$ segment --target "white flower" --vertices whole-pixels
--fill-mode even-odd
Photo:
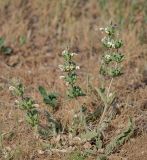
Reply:
[[[42,155],[46,152],[42,150],[38,150],[38,152],[41,156]]]
[[[15,100],[15,104],[19,104],[19,101],[17,100]]]
[[[113,94],[111,92],[109,95],[109,98],[113,96]]]
[[[104,31],[104,28],[99,28],[100,31]]]
[[[71,71],[74,70],[75,65],[74,67],[74,65],[70,65],[69,68]]]
[[[112,57],[108,54],[106,55],[105,56],[106,59],[110,59]]]
[[[58,78],[63,79],[65,78],[65,76],[61,76]]]
[[[101,42],[105,43],[104,42],[106,41],[107,37],[103,37],[105,38],[102,38]]]
[[[77,55],[77,53],[71,53],[71,56]]]
[[[107,43],[108,46],[109,44],[109,47],[114,48],[115,48],[115,44],[113,40],[109,40]]]
[[[10,86],[9,89],[10,91],[14,91],[15,89],[15,87],[14,86]]]
[[[80,70],[80,66],[76,66],[77,71],[79,68]]]
[[[58,66],[61,71],[65,70],[64,69],[64,66],[62,65],[60,65]]]
[[[39,104],[34,104],[33,106],[37,108],[39,108]]]
[[[67,52],[67,50],[64,50],[62,53],[62,55],[65,55]]]
[[[111,40],[110,42],[109,40],[107,44],[111,46],[112,44]]]
[[[105,28],[105,33],[109,34],[109,32],[108,28]]]
[[[112,47],[113,48],[115,48],[115,44],[113,42]]]
[[[65,86],[69,86],[69,82],[64,83],[67,85]]]
[[[74,118],[77,118],[79,116],[76,114],[74,114]]]

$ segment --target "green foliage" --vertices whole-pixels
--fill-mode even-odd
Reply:
[[[45,110],[44,114],[45,118],[43,120],[46,124],[41,125],[39,120],[41,111],[40,113],[35,106],[35,102],[32,98],[24,96],[24,92],[25,88],[20,82],[15,85],[10,87],[10,89],[15,96],[19,96],[18,97],[17,105],[26,112],[26,121],[33,127],[37,127],[39,135],[44,139],[53,138],[58,134],[61,133],[66,134],[65,139],[68,133],[72,130],[71,141],[74,135],[78,135],[81,142],[90,142],[90,149],[84,151],[88,153],[93,153],[100,149],[104,148],[105,155],[102,155],[97,158],[100,160],[106,160],[108,155],[114,152],[120,146],[126,141],[130,138],[134,131],[133,121],[130,119],[128,127],[125,131],[120,134],[108,144],[105,140],[104,132],[105,132],[112,119],[113,107],[116,97],[115,91],[111,91],[112,82],[114,78],[120,76],[122,73],[121,63],[124,59],[124,55],[118,50],[123,46],[122,40],[117,38],[116,29],[117,29],[116,25],[110,24],[108,27],[100,29],[107,35],[102,39],[102,44],[107,50],[102,57],[101,60],[100,74],[102,75],[104,81],[107,80],[111,80],[107,88],[105,82],[98,88],[94,87],[94,92],[99,96],[103,103],[101,108],[97,108],[93,113],[87,114],[87,107],[84,105],[77,104],[81,107],[77,115],[76,113],[70,131],[70,127],[64,130],[60,120],[56,119],[54,115]],[[65,75],[61,77],[65,82],[68,87],[67,94],[69,98],[76,98],[80,96],[84,96],[85,94],[77,83],[78,77],[77,70],[79,68],[73,58],[76,54],[72,53],[68,50],[64,50],[62,54],[64,61],[63,65],[58,66]],[[56,110],[58,106],[58,94],[56,93],[47,92],[45,88],[41,86],[38,87],[39,92],[43,98],[43,102],[48,105],[54,110]],[[70,160],[84,160],[86,156],[79,152],[75,152],[71,155]],[[99,118],[99,125],[90,123],[94,121]],[[0,46],[3,46],[4,40],[0,38]],[[61,134],[60,140],[63,138]],[[89,115],[86,117],[85,115]]]
[[[107,4],[108,0],[97,0],[99,4],[102,9],[105,9]]]
[[[20,101],[19,102],[18,104],[21,109],[29,111],[30,110],[34,109],[35,107],[34,106],[35,102],[29,97],[24,97],[26,98],[22,98],[24,99]]]
[[[39,114],[36,108],[35,107],[35,101],[30,97],[24,97],[24,94],[25,88],[23,84],[19,82],[15,82],[12,87],[11,85],[9,88],[9,89],[12,93],[14,95],[18,97],[18,100],[15,101],[16,103],[20,108],[21,109],[25,111],[26,111],[26,115],[25,117],[27,122],[33,127],[37,126],[39,122]]]
[[[14,95],[19,97],[23,97],[25,88],[22,83],[21,83],[17,82],[19,83],[14,83],[13,86],[10,86],[9,89],[12,93]]]
[[[119,68],[110,68],[110,70],[108,70],[108,74],[112,77],[117,77],[123,74],[122,70],[120,69],[122,68],[117,67]]]
[[[44,103],[49,105],[54,109],[52,110],[56,110],[58,106],[58,100],[57,97],[58,99],[58,94],[56,93],[47,93],[47,92],[44,87],[40,86],[39,85],[38,89],[43,98]]]
[[[121,75],[122,73],[122,69],[117,65],[120,64],[124,59],[124,55],[120,52],[117,50],[120,49],[122,47],[123,43],[121,39],[118,39],[116,31],[117,27],[116,25],[111,24],[107,27],[105,28],[101,28],[99,29],[107,35],[102,39],[102,43],[107,50],[103,56],[102,57],[102,61],[100,69],[100,74],[104,75],[102,76],[116,77]]]
[[[79,97],[80,96],[84,96],[85,95],[82,90],[79,86],[74,86],[70,88],[69,87],[67,95],[71,98]]]
[[[3,37],[0,37],[0,50],[4,45],[4,43],[5,41]]]
[[[2,37],[0,37],[0,52],[4,54],[5,55],[11,55],[12,51],[12,48],[5,46],[5,39]]]
[[[27,110],[26,117],[26,121],[33,127],[37,126],[39,122],[39,115],[38,111],[34,108],[35,109],[32,109],[28,111]]]
[[[1,151],[3,147],[3,134],[1,130],[0,131],[0,154],[1,152]]]
[[[109,84],[108,88],[104,87],[104,83],[106,83],[107,82],[103,82],[102,87],[101,87],[97,89],[96,87],[96,90],[101,99],[105,106],[101,117],[100,120],[99,125],[102,125],[104,120],[104,119],[109,119],[108,116],[112,112],[112,108],[111,105],[115,99],[115,92],[112,92],[111,89],[112,83],[114,78],[119,76],[123,74],[120,64],[124,59],[124,55],[119,51],[119,48],[121,48],[123,44],[122,40],[118,39],[117,35],[118,35],[116,31],[117,27],[116,25],[111,24],[107,26],[109,27],[101,28],[99,29],[106,35],[103,39],[102,37],[102,43],[107,50],[102,57],[101,62],[101,64],[99,72],[103,77],[111,78],[110,84]],[[100,126],[99,126],[100,128],[102,127]],[[105,120],[107,121],[109,120]],[[109,121],[110,123],[110,120]]]
[[[115,93],[108,94],[110,95],[108,96],[107,97],[107,93],[105,88],[95,88],[95,89],[99,95],[101,99],[105,105],[111,105],[113,102],[115,98]]]
[[[76,82],[77,78],[77,74],[73,72],[70,73],[66,76],[65,76],[64,80],[70,84],[71,85],[72,85]]]
[[[26,38],[26,36],[23,35],[19,37],[19,43],[21,46],[27,43],[25,42],[27,41]]]
[[[39,113],[35,107],[35,102],[31,99],[33,98],[27,97],[22,98],[19,102],[18,100],[18,103],[19,107],[24,110],[26,111],[26,115],[25,118],[26,116],[26,121],[33,127],[37,126],[39,122]]]
[[[103,57],[103,61],[104,59],[105,64],[109,64],[110,62],[114,62],[121,63],[123,60],[124,59],[124,55],[120,53],[111,52],[113,53],[109,52],[111,53],[108,52],[107,51]]]
[[[99,95],[101,99],[104,104],[104,108],[100,118],[99,124],[96,131],[91,131],[85,134],[84,137],[89,140],[91,139],[95,139],[96,143],[95,144],[98,149],[103,147],[104,145],[103,144],[102,135],[104,135],[104,133],[109,124],[111,123],[113,111],[112,105],[115,99],[116,99],[116,95],[114,91],[112,93],[111,89],[112,83],[114,78],[119,76],[122,74],[122,70],[120,66],[120,63],[124,60],[124,56],[119,50],[122,46],[123,45],[122,40],[116,38],[116,25],[114,25],[110,24],[107,28],[103,28],[99,29],[107,35],[102,39],[102,42],[104,46],[107,50],[102,57],[101,65],[100,70],[100,75],[111,79],[108,87],[104,86],[105,82],[102,83],[101,87],[93,89]],[[126,131],[125,131],[119,135],[113,140],[108,144],[106,146],[105,151],[105,155],[99,156],[98,159],[100,160],[104,160],[108,158],[106,156],[110,154],[114,151],[127,140],[128,140],[133,133],[134,129],[133,124],[131,119],[130,118],[129,125]],[[103,79],[106,80],[105,78]]]
[[[73,53],[72,53],[68,50],[64,50],[62,53],[62,55],[64,59],[64,63],[63,65],[59,65],[60,70],[64,72],[65,72],[65,76],[60,76],[60,78],[63,78],[66,83],[67,87],[68,85],[68,89],[67,93],[68,97],[73,98],[80,97],[78,96],[83,96],[85,95],[82,90],[78,85],[76,85],[77,78],[78,76],[76,72],[77,69],[79,69],[79,65],[78,67],[75,62],[74,62],[72,58],[77,54]]]

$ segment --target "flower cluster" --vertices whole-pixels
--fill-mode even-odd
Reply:
[[[69,50],[64,50],[62,53],[62,55],[64,59],[64,63],[63,65],[59,65],[59,69],[64,72],[65,72],[65,75],[64,76],[60,76],[60,79],[65,79],[63,80],[67,83],[66,84],[69,88],[68,87],[68,91],[67,95],[71,98],[74,98],[79,96],[83,96],[84,94],[80,87],[76,85],[77,77],[78,77],[76,71],[76,70],[80,69],[80,67],[76,65],[77,64],[73,61],[73,57],[78,54],[69,52]]]
[[[104,46],[107,50],[104,54],[102,58],[102,62],[100,70],[100,74],[105,75],[103,76],[108,76],[113,77],[120,76],[122,74],[122,70],[120,66],[118,66],[123,60],[124,59],[124,55],[120,52],[119,51],[123,44],[122,40],[118,39],[116,36],[116,25],[114,25],[110,24],[108,27],[104,28],[101,28],[99,29],[107,35],[101,40]]]
[[[120,39],[116,40],[112,39],[109,35],[108,37],[105,37],[101,40],[104,46],[108,48],[112,48],[115,49],[121,48],[121,47],[123,44],[122,40],[118,40]]]

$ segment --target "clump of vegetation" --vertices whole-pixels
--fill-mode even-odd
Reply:
[[[68,87],[68,89],[67,93],[68,97],[73,98],[80,97],[78,96],[83,96],[85,95],[81,88],[76,84],[76,83],[78,76],[76,72],[76,70],[80,69],[80,67],[76,65],[77,64],[73,61],[73,57],[78,54],[70,52],[68,49],[62,52],[62,55],[64,59],[64,63],[63,65],[59,65],[60,70],[66,73],[65,74],[64,76],[60,76],[60,78],[63,78],[65,82]]]
[[[36,104],[34,100],[30,97],[26,97],[25,94],[25,88],[23,84],[19,82],[15,82],[12,86],[9,87],[9,89],[12,93],[14,95],[18,98],[17,99],[15,102],[17,106],[19,106],[20,109],[25,111],[25,118],[28,123],[34,128],[36,129],[34,130],[38,132],[41,137],[45,138],[52,137],[52,136],[57,134],[62,131],[62,126],[60,122],[53,117],[54,116],[47,111],[45,111],[44,110],[43,115],[46,119],[46,123],[43,127],[40,120],[40,115],[42,111],[37,108],[38,104]],[[55,105],[55,101],[53,104],[52,100],[49,104],[53,106]]]
[[[85,103],[81,105],[77,98],[85,95],[85,94],[77,82],[78,78],[77,70],[80,68],[73,59],[76,54],[71,52],[67,49],[62,52],[62,56],[64,60],[63,65],[59,65],[60,70],[65,74],[59,77],[64,80],[68,88],[67,91],[67,96],[72,99],[75,98],[77,103],[81,110],[74,115],[72,125],[68,126],[64,126],[61,121],[54,118],[55,112],[51,114],[47,111],[42,114],[46,117],[47,125],[41,125],[40,112],[37,107],[34,100],[30,97],[26,97],[24,94],[25,88],[21,83],[14,84],[10,89],[14,95],[18,97],[16,103],[20,108],[26,112],[26,121],[33,127],[37,128],[38,133],[43,139],[52,138],[52,145],[55,148],[68,148],[70,144],[74,142],[75,138],[78,142],[78,145],[84,146],[89,148],[87,150],[82,148],[81,152],[72,152],[70,159],[79,159],[84,160],[87,155],[95,155],[99,154],[98,150],[102,149],[103,151],[101,155],[97,159],[104,160],[108,158],[106,157],[115,151],[126,141],[130,138],[134,131],[134,127],[132,119],[130,118],[128,126],[126,130],[121,133],[113,139],[108,143],[106,143],[105,131],[111,123],[116,114],[115,109],[116,97],[115,89],[112,89],[114,80],[121,76],[123,73],[122,67],[122,63],[124,59],[124,54],[120,50],[123,45],[122,40],[118,36],[117,30],[117,26],[111,23],[111,24],[104,28],[99,29],[106,35],[102,39],[102,43],[105,49],[105,51],[101,58],[101,64],[99,72],[100,78],[101,83],[99,88],[94,87],[92,86],[93,91],[99,96],[103,104],[102,108],[97,108],[93,114],[87,116],[88,109]],[[38,89],[40,93],[43,98],[43,102],[51,107],[55,111],[58,109],[59,103],[59,95],[55,92],[47,92],[45,88],[39,85]],[[57,138],[59,140],[57,145],[55,139]],[[91,120],[91,116],[94,117],[92,122]]]
[[[4,54],[5,55],[11,55],[12,51],[13,51],[12,48],[9,47],[5,45],[5,39],[2,37],[0,37],[0,53]]]
[[[44,103],[52,107],[53,110],[56,110],[58,107],[58,94],[54,92],[52,94],[51,92],[49,93],[48,94],[44,87],[40,86],[39,85],[38,89],[43,98]]]
[[[111,23],[108,27],[104,28],[100,28],[100,29],[106,36],[102,39],[102,43],[106,50],[103,55],[101,61],[101,65],[100,70],[99,72],[102,77],[101,77],[103,80],[100,88],[96,89],[96,90],[104,104],[104,107],[102,115],[101,115],[97,131],[99,132],[99,136],[102,135],[104,136],[104,132],[111,122],[111,121],[114,117],[115,114],[114,105],[116,97],[116,93],[111,89],[113,84],[114,78],[121,76],[123,73],[121,65],[121,63],[124,59],[124,54],[121,53],[120,48],[121,48],[123,44],[122,40],[118,38],[118,33],[116,32],[117,26]],[[127,130],[123,132],[119,135],[107,145],[106,146],[104,150],[105,154],[105,155],[109,155],[111,153],[115,150],[126,141],[128,140],[133,133],[134,129],[133,123],[131,119],[130,118],[129,125],[127,129]],[[107,80],[110,80],[108,87],[106,85]]]
[[[106,156],[113,152],[121,145],[130,138],[130,137],[133,133],[134,129],[134,126],[132,121],[130,118],[129,125],[127,129],[127,130],[123,132],[108,144],[106,145],[103,143],[105,139],[105,131],[111,123],[112,119],[114,118],[116,114],[115,106],[116,100],[115,102],[116,96],[115,90],[112,90],[112,88],[113,82],[116,77],[120,77],[123,73],[121,63],[124,59],[124,55],[121,53],[120,48],[121,48],[123,44],[122,40],[117,37],[118,33],[116,32],[117,26],[111,23],[108,27],[99,29],[106,35],[103,39],[102,37],[102,43],[104,47],[106,50],[102,56],[101,61],[101,65],[99,73],[100,73],[100,77],[101,87],[97,88],[96,88],[92,91],[97,92],[97,93],[101,99],[104,105],[104,107],[101,112],[100,110],[101,115],[100,117],[98,126],[92,130],[86,132],[81,134],[81,138],[86,140],[89,141],[95,141],[96,148],[99,149],[104,149],[104,155],[101,155],[103,156],[98,159],[104,159],[102,157],[107,158],[106,157]],[[109,83],[107,82],[110,81]]]
[[[97,89],[97,91],[101,99],[104,104],[104,110],[100,119],[100,126],[104,121],[108,121],[109,117],[113,111],[112,103],[113,103],[116,97],[115,95],[115,91],[111,91],[112,83],[113,85],[114,78],[121,76],[123,72],[122,71],[121,63],[124,59],[124,55],[118,50],[122,47],[123,43],[122,40],[117,37],[118,33],[116,33],[117,26],[112,24],[105,28],[101,28],[99,29],[107,35],[103,38],[102,37],[102,42],[103,46],[107,49],[102,57],[100,70],[99,72],[101,76],[103,76],[101,80],[102,82],[101,87]],[[107,80],[104,78],[110,79],[110,82],[107,88],[106,84]]]
[[[26,111],[26,120],[32,127],[36,127],[38,125],[39,121],[39,113],[35,106],[35,102],[32,98],[28,97],[25,97],[24,94],[25,88],[22,83],[18,82],[19,83],[14,83],[13,86],[10,86],[9,89],[12,93],[14,95],[18,97],[18,98],[15,102],[19,107],[21,109],[25,111]]]

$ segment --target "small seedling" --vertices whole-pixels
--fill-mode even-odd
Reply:
[[[12,51],[12,48],[5,46],[5,39],[2,37],[0,37],[0,53],[3,53],[5,55],[11,55]]]
[[[40,86],[39,85],[38,89],[43,98],[44,103],[51,106],[53,110],[56,110],[58,107],[58,94],[54,92],[52,93],[47,93],[47,92],[44,87]]]
[[[19,37],[19,43],[22,47],[25,43],[26,44],[27,39],[26,36],[22,35]]]

